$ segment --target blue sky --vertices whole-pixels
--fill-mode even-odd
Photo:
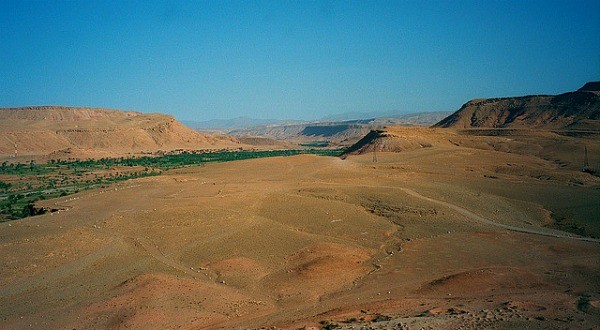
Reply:
[[[316,119],[329,115],[350,112],[406,112],[455,110],[471,98],[513,96],[531,94],[555,94],[577,89],[587,81],[600,80],[600,1],[338,1],[4,1],[0,2],[0,107],[32,105],[59,105],[86,106],[169,113],[182,120],[203,120],[244,116],[257,118]]]

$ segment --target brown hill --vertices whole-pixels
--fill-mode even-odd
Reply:
[[[450,129],[396,126],[390,126],[383,129],[371,131],[355,144],[347,149],[345,155],[358,155],[372,153],[373,151],[398,153],[431,148],[455,148],[485,150],[536,157],[552,163],[555,167],[578,171],[584,166],[584,154],[587,147],[589,158],[588,167],[595,173],[599,173],[600,169],[600,143],[599,145],[600,132],[564,130],[559,131],[528,129],[496,129],[492,128],[468,129]],[[540,178],[548,178],[557,179],[554,175],[537,171],[532,171],[527,167],[517,168],[506,165],[495,170],[499,172],[508,171],[512,173],[518,172],[522,175]],[[585,184],[587,179],[583,178],[571,181],[575,184]]]
[[[600,130],[600,82],[590,82],[577,91],[556,95],[538,95],[504,98],[478,99],[467,102],[456,112],[434,125],[434,127],[451,128],[519,128],[556,129]]]
[[[347,149],[347,154],[363,154],[375,151],[384,152],[399,152],[441,145],[449,145],[448,137],[457,135],[453,132],[442,132],[439,130],[422,127],[391,126],[383,129],[373,130],[356,143]]]
[[[160,150],[216,148],[239,147],[239,141],[231,137],[204,135],[183,125],[171,116],[162,114],[145,114],[140,112],[112,110],[93,108],[46,106],[38,107],[10,108],[0,108],[0,157],[14,155],[16,147],[17,155],[48,155],[52,153],[56,155],[67,153],[72,157],[97,154],[102,157],[109,155],[121,155],[129,153],[152,152]]]

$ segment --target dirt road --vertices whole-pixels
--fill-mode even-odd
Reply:
[[[512,231],[551,237],[576,240],[590,242],[600,243],[600,239],[580,236],[556,230],[540,228],[528,228],[509,225],[496,222],[485,218],[457,205],[424,196],[413,190],[408,188],[395,186],[383,185],[361,185],[326,182],[321,181],[319,183],[327,185],[333,185],[351,187],[379,188],[394,189],[400,190],[411,196],[450,208],[467,217],[473,220]]]
[[[600,243],[600,239],[586,237],[576,236],[575,235],[562,232],[545,230],[541,228],[526,228],[508,225],[489,220],[459,206],[446,202],[427,197],[407,188],[397,188],[412,196],[453,209],[463,215],[476,221],[502,228],[513,231],[526,233],[546,236],[560,238],[561,238]]]

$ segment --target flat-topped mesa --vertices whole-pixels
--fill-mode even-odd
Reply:
[[[466,129],[471,128],[512,128],[557,129],[600,130],[600,82],[591,82],[574,92],[569,92],[558,95],[532,95],[515,97],[480,99],[475,99],[466,103],[456,112],[437,123],[433,127]]]
[[[135,111],[125,111],[101,108],[81,107],[51,106],[26,106],[28,107],[4,108],[0,108],[0,119],[9,120],[9,119],[22,120],[72,121],[105,118],[125,118],[143,115],[143,113]]]

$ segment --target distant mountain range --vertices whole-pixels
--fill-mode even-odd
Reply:
[[[204,121],[182,121],[182,123],[191,128],[201,131],[220,131],[225,132],[252,127],[311,124],[320,123],[324,123],[371,119],[400,119],[407,124],[414,125],[426,125],[435,123],[440,118],[450,114],[450,112],[426,112],[397,114],[389,113],[381,113],[373,112],[369,113],[357,112],[351,112],[326,116],[319,120],[310,121],[296,120],[264,119],[260,119],[245,117],[239,117],[231,119],[215,119]]]
[[[303,144],[316,142],[314,141],[326,142],[331,145],[350,145],[356,142],[372,130],[395,125],[429,126],[448,116],[451,112],[423,112],[398,115],[397,117],[375,118],[350,120],[332,121],[322,121],[291,123],[280,123],[235,129],[228,132],[228,133],[239,137],[244,136],[256,136],[266,138],[286,141]]]
[[[215,119],[204,121],[182,121],[183,124],[191,128],[202,131],[202,130],[211,131],[218,130],[223,131],[227,131],[238,128],[266,125],[285,123],[291,123],[302,122],[300,121],[288,121],[273,119],[260,119],[244,117],[239,117],[231,119]]]
[[[591,82],[586,84],[579,90],[558,95],[536,95],[502,98],[475,99],[466,103],[457,111],[438,123],[433,127],[452,128],[520,128],[555,129],[600,130],[600,82]]]

